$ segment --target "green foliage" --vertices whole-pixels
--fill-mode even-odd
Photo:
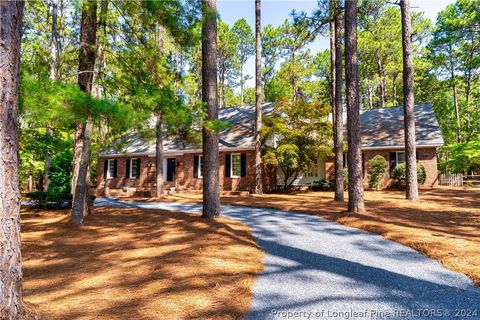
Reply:
[[[30,200],[34,207],[44,209],[64,209],[71,208],[72,202],[72,195],[69,193],[60,193],[56,191],[42,192],[44,191],[37,191],[35,192],[29,193],[26,195]]]
[[[480,136],[478,136],[473,140],[465,143],[453,144],[449,145],[444,148],[444,152],[447,152],[449,159],[442,164],[445,168],[445,171],[449,173],[465,173],[472,172],[476,173],[480,172]]]
[[[396,180],[395,185],[399,188],[403,189],[406,185],[406,165],[405,163],[401,163],[393,170],[392,174],[392,178]],[[424,184],[426,179],[426,173],[425,169],[423,165],[419,163],[417,163],[417,180],[419,184]]]
[[[348,167],[345,167],[343,170],[343,181],[345,191],[347,189],[348,189],[349,182]]]
[[[334,186],[334,181],[329,179],[319,179],[321,180],[314,181],[313,184],[312,189],[316,191],[316,190],[323,191],[332,191]]]
[[[331,125],[327,118],[329,110],[329,106],[322,106],[316,102],[307,103],[301,99],[297,99],[294,103],[277,103],[275,112],[270,116],[264,118],[264,125],[262,129],[262,138],[264,149],[263,161],[267,164],[278,166],[283,173],[284,178],[284,187],[289,188],[295,179],[301,171],[306,171],[320,158],[325,158],[331,154],[329,143],[331,139]]]
[[[380,189],[382,179],[387,175],[387,170],[388,164],[386,160],[383,156],[379,155],[376,155],[376,156],[368,161],[368,164],[370,176],[369,181],[370,187],[376,190]]]
[[[68,148],[58,152],[53,155],[50,170],[50,186],[49,191],[50,191],[62,194],[63,193],[70,193],[71,187],[71,183],[73,167],[73,155],[72,148]]]

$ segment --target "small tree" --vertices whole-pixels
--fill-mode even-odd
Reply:
[[[284,188],[288,190],[301,172],[305,172],[314,165],[319,158],[324,158],[331,155],[331,147],[328,145],[331,140],[331,125],[327,118],[330,108],[328,105],[322,106],[317,102],[308,103],[299,98],[294,102],[281,102],[277,103],[277,110],[271,115],[265,118],[262,128],[262,139],[264,142],[264,151],[263,162],[268,165],[274,165],[282,171],[284,178]],[[273,143],[267,143],[267,141],[276,141]]]
[[[378,155],[368,161],[369,172],[370,174],[369,183],[370,187],[376,190],[380,189],[382,178],[386,176],[388,164],[386,160],[383,156],[379,155]]]

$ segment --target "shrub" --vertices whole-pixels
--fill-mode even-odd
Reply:
[[[396,181],[396,186],[400,188],[405,188],[406,184],[406,167],[405,163],[400,163],[393,171],[392,176]],[[425,169],[423,165],[419,163],[417,163],[417,180],[419,184],[421,184],[425,183],[426,177],[426,173]]]
[[[28,193],[27,196],[31,201],[34,207],[45,209],[60,209],[71,208],[72,204],[72,195],[69,193],[63,193],[52,191],[47,192],[39,191],[35,191],[37,192]]]
[[[381,183],[383,177],[386,176],[387,172],[388,163],[384,157],[380,155],[376,155],[376,156],[368,161],[369,172],[370,174],[369,183],[370,187],[376,190],[380,189]]]
[[[344,189],[345,190],[349,189],[348,188],[349,180],[348,171],[348,167],[345,167],[343,170]]]
[[[314,181],[313,184],[313,190],[327,191],[331,191],[333,188],[334,183],[332,180],[326,179],[319,179],[321,180]]]

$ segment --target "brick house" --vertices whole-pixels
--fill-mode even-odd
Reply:
[[[97,169],[97,194],[102,195],[111,195],[120,193],[145,195],[150,196],[156,187],[156,172],[155,141],[142,138],[138,133],[129,133],[123,138],[100,152],[100,159]],[[231,127],[219,133],[220,165],[220,182],[221,190],[228,191],[250,191],[254,189],[254,149],[254,125],[255,111],[253,106],[243,106],[239,107],[219,109],[219,119],[230,123]],[[203,165],[201,145],[186,143],[174,138],[167,138],[164,142],[164,157],[163,161],[165,186],[165,191],[173,187],[178,192],[202,189]],[[266,114],[270,113],[273,108],[273,104],[264,104],[263,109]],[[266,171],[264,185],[268,188],[271,178]]]
[[[150,196],[155,189],[155,141],[142,138],[138,133],[132,132],[100,152],[100,159],[97,169],[97,189],[99,195],[111,195],[121,193]],[[250,191],[254,189],[254,123],[255,111],[254,106],[242,106],[219,110],[219,119],[230,123],[231,127],[220,133],[220,186],[223,191]],[[365,169],[367,161],[380,153],[389,163],[389,173],[398,164],[404,161],[403,111],[402,107],[364,110],[361,114],[362,149]],[[164,144],[164,177],[166,190],[173,188],[177,191],[201,190],[203,169],[201,146],[183,142],[173,138],[167,138]],[[427,176],[425,185],[434,186],[437,182],[437,148],[443,145],[443,140],[432,106],[424,104],[415,106],[417,145],[417,157],[426,169]],[[295,184],[306,185],[323,178],[331,178],[333,174],[333,164],[331,159],[318,159],[316,168],[297,177]],[[264,172],[264,185],[267,190],[283,178],[278,172]],[[268,115],[273,109],[273,103],[263,105],[264,113]],[[392,181],[386,176],[382,186],[387,187]]]
[[[404,135],[404,125],[403,106],[397,107],[362,110],[360,118],[361,128],[361,145],[364,173],[368,172],[368,161],[377,155],[382,155],[389,162],[388,174],[382,181],[382,188],[389,187],[392,182],[391,175],[396,166],[401,163],[405,162]],[[433,187],[438,184],[437,157],[437,149],[445,144],[433,109],[430,104],[421,104],[415,106],[414,112],[416,123],[416,129],[417,161],[424,166],[426,173],[426,180],[422,187]],[[331,160],[326,162],[326,177],[330,178],[333,177],[333,162]],[[365,178],[365,185],[368,186],[368,175],[364,174]]]

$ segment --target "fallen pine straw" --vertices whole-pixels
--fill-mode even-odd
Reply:
[[[68,211],[22,211],[22,248],[24,275],[23,287],[26,301],[49,319],[239,319],[244,317],[248,311],[252,296],[251,290],[255,275],[263,269],[261,261],[263,254],[256,244],[248,227],[231,219],[221,218],[211,221],[202,219],[197,215],[156,210],[145,210],[129,208],[113,208],[97,207],[82,228],[68,225]]]
[[[222,204],[226,204],[273,208],[313,214],[350,226],[378,234],[411,247],[439,261],[447,268],[466,274],[478,285],[480,285],[480,189],[447,188],[443,187],[429,190],[421,190],[421,200],[416,202],[406,201],[404,192],[396,191],[365,191],[367,213],[359,215],[351,215],[345,214],[346,204],[333,201],[333,194],[326,192],[312,192],[289,194],[272,194],[222,197]],[[163,201],[189,202],[201,202],[201,195],[189,194],[179,194],[174,196],[170,196]],[[150,199],[134,199],[150,201]]]

